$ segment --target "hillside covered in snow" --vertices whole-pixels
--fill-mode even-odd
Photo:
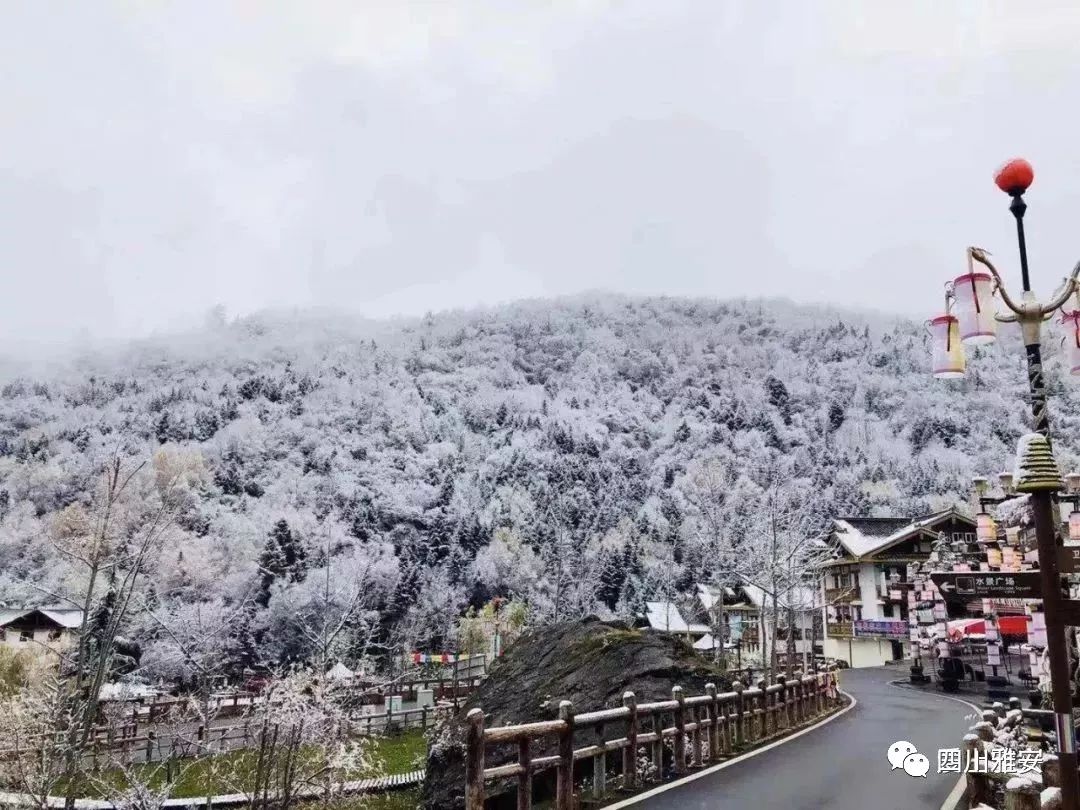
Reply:
[[[245,628],[276,656],[305,655],[305,636],[289,630],[328,582],[363,579],[364,618],[339,639],[346,659],[376,641],[432,650],[451,644],[457,618],[465,608],[501,595],[523,598],[536,621],[573,615],[629,613],[647,597],[684,589],[708,576],[699,470],[707,467],[724,475],[722,506],[732,533],[753,521],[765,489],[798,493],[798,507],[815,516],[921,514],[966,499],[969,477],[1010,467],[1018,436],[1028,428],[1023,353],[1014,334],[969,358],[971,371],[961,383],[933,380],[923,326],[899,319],[768,302],[643,299],[599,295],[398,322],[368,323],[334,313],[268,314],[208,325],[204,330],[81,355],[37,373],[7,374],[0,389],[0,603],[40,603],[78,588],[77,576],[52,547],[53,519],[66,505],[86,499],[100,465],[115,449],[145,459],[161,444],[183,447],[201,457],[207,478],[150,574],[144,599],[164,621],[224,611],[247,599]],[[1062,468],[1074,469],[1080,440],[1080,391],[1061,375],[1053,346],[1048,345],[1052,419]],[[132,613],[149,650],[169,643],[156,623]]]

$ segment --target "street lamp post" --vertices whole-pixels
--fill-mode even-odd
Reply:
[[[1015,217],[1021,268],[1022,296],[1019,303],[1012,298],[985,251],[974,247],[968,249],[969,272],[955,280],[947,292],[945,315],[932,321],[938,341],[935,347],[934,373],[941,378],[962,375],[965,361],[958,341],[976,344],[994,341],[997,321],[1019,323],[1026,351],[1030,395],[1035,431],[1045,437],[1049,457],[1050,430],[1041,354],[1041,324],[1059,310],[1076,290],[1080,263],[1048,302],[1040,303],[1031,290],[1023,218],[1027,208],[1023,196],[1033,180],[1033,170],[1028,162],[1017,158],[1004,165],[995,176],[996,185],[1012,198],[1009,208]],[[1062,487],[1055,471],[1042,485],[1028,489],[1035,525],[1045,615],[1051,686],[1061,770],[1062,807],[1066,810],[1080,810],[1075,734],[1072,719],[1072,695],[1069,658],[1065,635],[1061,578],[1059,570],[1053,493]],[[1010,314],[995,314],[991,299],[998,291]],[[972,260],[984,266],[990,275],[973,271]],[[949,301],[955,304],[959,318],[949,312]]]

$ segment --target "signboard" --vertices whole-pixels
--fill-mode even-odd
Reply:
[[[904,620],[858,620],[853,623],[854,637],[890,638],[903,639],[909,635],[908,623]]]
[[[1059,548],[1059,571],[1063,574],[1073,574],[1080,573],[1080,546],[1068,546]]]
[[[931,578],[944,597],[1016,598],[1035,599],[1041,598],[1040,573],[1034,572],[1006,573],[1002,572],[984,573],[932,573]]]

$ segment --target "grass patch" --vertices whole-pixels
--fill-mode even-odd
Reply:
[[[251,788],[255,780],[256,751],[248,749],[198,759],[176,760],[171,763],[139,764],[131,769],[135,780],[159,791],[172,780],[171,797],[186,798],[238,792]],[[373,744],[367,753],[374,764],[347,772],[342,777],[347,780],[356,780],[375,776],[409,772],[421,768],[426,751],[426,741],[422,730],[411,730],[402,734],[372,737]],[[129,787],[127,775],[121,769],[108,769],[95,774],[95,782],[79,792],[86,797],[101,798]],[[399,805],[391,804],[366,804],[362,806],[396,810]],[[389,794],[385,797],[369,797],[365,801],[386,798],[392,798]],[[316,752],[308,748],[307,756],[313,756]],[[415,803],[400,806],[415,808]]]
[[[415,810],[420,806],[421,794],[419,789],[411,789],[402,791],[358,797],[347,797],[333,804],[333,810]]]

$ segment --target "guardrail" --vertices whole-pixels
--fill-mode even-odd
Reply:
[[[97,729],[84,754],[84,762],[95,770],[121,765],[164,762],[245,749],[259,746],[259,730],[246,723],[219,727],[191,726],[186,734],[166,728],[161,731],[149,730],[141,734],[132,732],[132,725]],[[355,716],[347,720],[350,733],[369,736],[417,728],[425,730],[453,712],[461,701],[454,701],[446,705]],[[0,763],[18,755],[15,751],[0,750]]]
[[[713,763],[752,743],[774,736],[830,711],[839,701],[835,669],[804,676],[798,672],[790,681],[779,675],[776,683],[747,688],[736,680],[732,692],[718,693],[715,686],[708,683],[705,695],[686,697],[681,687],[674,686],[670,700],[639,704],[633,692],[623,694],[623,706],[575,715],[571,702],[560,702],[558,719],[486,729],[484,711],[474,707],[467,716],[465,810],[483,810],[486,783],[502,779],[516,779],[517,810],[531,810],[534,775],[556,769],[556,810],[571,810],[573,806],[574,764],[582,760],[592,760],[592,792],[599,797],[607,790],[607,754],[621,751],[620,787],[633,790],[649,780],[662,779],[665,740],[672,740],[674,772],[679,775],[706,762]],[[485,768],[486,747],[500,744],[517,746],[517,762]],[[557,754],[533,758],[533,743],[557,737]],[[597,738],[585,747],[575,748],[575,740],[588,730]],[[649,754],[649,766],[643,773],[637,755],[643,747]],[[622,735],[608,739],[604,730],[618,723]]]
[[[972,810],[994,810],[993,803],[1000,793],[1006,810],[1059,810],[1062,806],[1060,787],[1060,762],[1055,755],[1040,752],[1039,770],[1035,772],[1021,772],[1018,768],[973,770],[966,768],[967,794]],[[1011,738],[1014,744],[1021,744],[1027,740],[1023,717],[1033,715],[1032,710],[1021,710],[1019,698],[1010,698],[1008,710],[1002,703],[995,703],[993,709],[983,710],[980,721],[971,727],[963,739],[963,750],[966,761],[1002,762],[1010,759],[1001,754],[1008,749],[994,741],[1003,734]]]
[[[203,809],[209,807],[263,807],[281,798],[278,791],[270,791],[265,794],[238,793],[210,796],[196,796],[185,798],[169,798],[161,801],[158,807],[167,810]],[[422,783],[425,775],[424,769],[411,772],[351,781],[335,786],[335,795],[349,795],[383,793],[409,789]],[[130,804],[122,801],[115,802],[102,799],[77,798],[74,802],[75,810],[130,810]],[[41,797],[18,793],[0,792],[0,806],[9,806],[17,808],[42,807]],[[291,797],[295,800],[320,800],[324,798],[324,789],[316,787],[303,787],[294,791]],[[63,810],[67,805],[65,798],[58,796],[45,797],[44,807],[50,810]]]

